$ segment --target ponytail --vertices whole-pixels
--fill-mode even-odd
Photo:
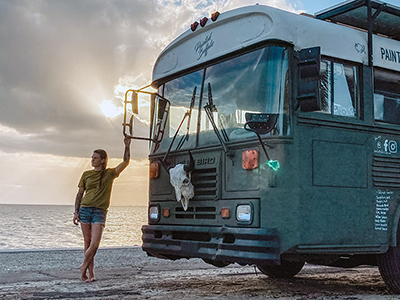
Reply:
[[[108,160],[108,156],[106,151],[102,149],[97,149],[92,152],[99,154],[101,159],[105,161],[103,162],[102,166],[102,169],[100,179],[99,188],[101,185],[102,180],[104,176],[104,175],[107,165]]]

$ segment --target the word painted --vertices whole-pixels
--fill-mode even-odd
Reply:
[[[381,52],[381,59],[384,60],[397,63],[400,63],[400,51],[388,49],[382,47],[380,48]]]

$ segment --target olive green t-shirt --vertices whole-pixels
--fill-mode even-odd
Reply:
[[[85,191],[85,195],[82,199],[81,204],[82,207],[93,207],[100,208],[106,210],[109,208],[110,203],[110,199],[113,181],[118,175],[115,170],[115,168],[109,168],[104,171],[103,177],[100,185],[100,180],[102,171],[89,170],[83,173],[79,182],[78,187],[83,187]]]

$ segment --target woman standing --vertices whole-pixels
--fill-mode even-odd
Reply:
[[[78,185],[78,192],[76,196],[75,209],[73,221],[76,226],[80,221],[84,240],[84,261],[80,267],[82,280],[88,282],[95,281],[94,266],[94,258],[99,246],[105,224],[107,211],[110,204],[110,198],[113,181],[128,166],[130,159],[130,148],[131,138],[124,138],[125,148],[123,162],[114,168],[106,168],[108,159],[106,151],[100,149],[94,150],[91,160],[93,170],[85,171],[82,175]]]

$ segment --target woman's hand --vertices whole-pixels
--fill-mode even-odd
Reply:
[[[78,225],[79,223],[79,213],[78,212],[74,212],[74,214],[73,221],[74,225]]]

